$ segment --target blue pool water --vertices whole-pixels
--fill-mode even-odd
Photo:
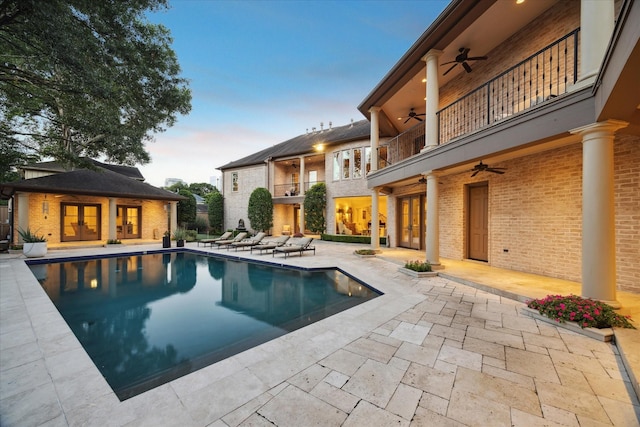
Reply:
[[[380,294],[336,269],[308,270],[281,268],[267,264],[251,263],[185,251],[142,254],[132,256],[68,260],[64,262],[30,262],[30,268],[106,380],[121,400],[128,398],[208,365],[376,297]]]

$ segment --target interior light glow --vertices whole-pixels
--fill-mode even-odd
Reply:
[[[95,279],[91,279],[90,283],[90,287],[93,289],[97,288],[98,287],[98,283],[97,279],[93,278]]]

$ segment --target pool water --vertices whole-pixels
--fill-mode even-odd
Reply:
[[[68,260],[64,262],[30,262],[29,266],[63,317],[121,401],[208,365],[377,297],[379,293],[336,269],[309,270],[293,269],[216,257],[185,251],[90,259]]]

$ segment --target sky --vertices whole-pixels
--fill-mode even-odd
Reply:
[[[365,118],[356,108],[450,2],[443,0],[408,1],[359,0],[326,1],[301,0],[278,1],[170,0],[170,9],[149,14],[149,22],[163,25],[170,30],[173,40],[172,46],[192,92],[192,108],[190,114],[178,117],[177,123],[166,131],[155,135],[155,141],[146,145],[152,162],[139,167],[148,184],[164,187],[166,178],[180,178],[188,184],[205,182],[215,184],[221,173],[217,168],[256,152],[320,127],[320,123],[342,126]]]

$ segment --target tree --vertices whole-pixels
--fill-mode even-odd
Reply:
[[[209,183],[191,183],[188,187],[189,191],[202,197],[206,199],[208,195],[215,191],[218,191],[216,187]]]
[[[310,188],[305,194],[304,204],[305,220],[306,228],[315,233],[321,233],[325,231],[326,227],[325,217],[326,203],[326,185],[323,183],[317,183]]]
[[[255,189],[251,194],[248,204],[248,217],[252,230],[267,231],[273,226],[273,208],[272,197],[269,191],[265,188],[259,188]]]
[[[196,216],[196,202],[195,198],[190,191],[184,189],[180,189],[178,194],[185,197],[187,199],[178,201],[177,206],[177,219],[179,226],[185,226],[190,223],[194,223]]]
[[[206,197],[208,205],[208,213],[209,225],[213,232],[213,233],[220,234],[223,232],[224,224],[224,211],[223,202],[224,200],[222,195],[217,189]]]
[[[177,114],[187,114],[190,110],[191,95],[186,80],[180,77],[180,67],[171,46],[170,32],[164,26],[148,23],[147,13],[167,8],[167,0],[103,1],[69,0],[0,0],[0,139],[0,143],[23,148],[44,157],[52,158],[68,165],[83,164],[82,158],[104,158],[109,162],[129,165],[149,163],[150,158],[144,144],[152,139],[154,133],[163,131],[175,123]]]

